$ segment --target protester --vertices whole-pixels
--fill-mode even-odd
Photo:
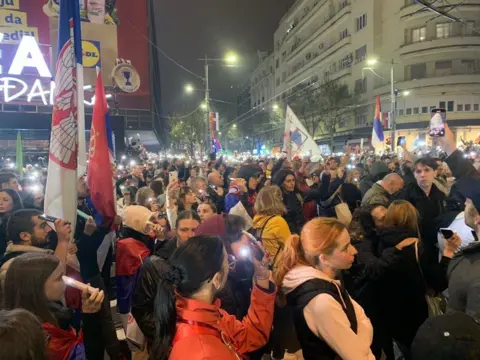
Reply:
[[[216,170],[211,172],[208,176],[208,183],[207,194],[210,200],[215,206],[218,214],[223,213],[225,205],[225,191],[223,187],[224,183],[224,179],[219,171]],[[223,165],[219,166],[223,168]]]
[[[225,212],[229,213],[232,208],[240,202],[241,202],[250,217],[254,218],[254,206],[257,194],[259,182],[259,169],[249,165],[241,167],[238,173],[238,178],[230,184],[229,192],[225,198]]]
[[[103,338],[97,334],[102,322],[96,314],[100,310],[104,297],[104,292],[95,289],[90,293],[85,289],[82,293],[82,332],[72,327],[73,315],[70,309],[64,307],[61,302],[64,296],[66,286],[62,279],[64,273],[64,266],[56,257],[47,254],[29,253],[17,257],[11,264],[6,274],[4,288],[4,307],[10,310],[22,308],[31,312],[41,321],[44,331],[48,335],[46,345],[49,358],[56,359],[67,359],[73,356],[81,357],[84,350],[84,357],[93,359],[98,357],[98,349],[103,349]]]
[[[45,343],[45,335],[40,322],[36,316],[24,309],[15,309],[11,310],[0,310],[0,359],[30,360],[48,360]]]
[[[278,186],[267,186],[260,191],[257,197],[255,205],[255,216],[253,220],[253,227],[256,231],[256,236],[262,243],[267,253],[269,254],[272,268],[274,268],[280,253],[291,234],[287,223],[283,217],[285,213],[285,206],[283,202],[282,192]]]
[[[199,236],[193,238],[178,248],[169,260],[170,270],[161,277],[156,302],[156,316],[157,322],[155,342],[151,354],[155,359],[204,359],[209,357],[223,359],[237,359],[244,354],[258,349],[266,344],[272,323],[275,294],[275,287],[269,280],[269,269],[261,262],[253,259],[255,266],[254,286],[249,311],[249,316],[240,321],[219,308],[219,302],[215,301],[216,295],[223,287],[227,281],[229,269],[228,260],[223,244],[219,238]]]
[[[353,168],[355,169],[348,170],[346,176],[345,182],[343,183],[341,191],[342,195],[342,199],[348,204],[349,208],[352,213],[358,208],[362,200],[362,198],[359,186],[360,177],[361,173],[357,168]]]
[[[452,260],[449,266],[448,272],[449,282],[449,297],[448,308],[453,311],[457,311],[465,313],[471,316],[476,320],[480,322],[480,261],[480,243],[476,242],[462,249]],[[466,224],[474,231],[477,237],[480,235],[480,216],[472,201],[468,199],[466,204],[465,217]]]
[[[155,199],[155,194],[153,190],[149,187],[141,187],[136,193],[135,200],[135,204],[141,206],[145,207],[150,210]]]
[[[135,197],[133,194],[133,188],[132,188],[128,186],[123,186],[122,185],[121,190],[122,197],[120,197],[117,201],[117,205],[116,209],[117,211],[117,215],[122,216],[124,209],[129,206],[133,204]]]
[[[305,218],[303,212],[303,207],[304,199],[302,194],[296,184],[295,174],[290,170],[278,170],[272,180],[272,184],[278,186],[282,191],[283,199],[286,209],[284,217],[289,227],[291,233],[299,234],[305,222]]]
[[[391,195],[401,190],[404,185],[404,181],[401,176],[396,173],[391,173],[386,176],[380,181],[374,184],[366,193],[362,200],[362,206],[374,204],[380,204],[387,207],[390,202]]]
[[[198,205],[197,212],[200,217],[202,221],[204,221],[212,217],[216,214],[217,214],[217,210],[216,205],[210,202],[204,202]]]
[[[333,359],[338,356],[345,360],[356,359],[375,359],[370,349],[373,332],[372,327],[362,308],[349,296],[339,279],[342,270],[349,269],[353,264],[356,251],[350,242],[350,237],[344,225],[334,219],[326,218],[318,218],[311,221],[304,226],[301,236],[295,235],[291,236],[287,242],[281,263],[275,277],[277,284],[281,284],[282,292],[286,294],[288,303],[294,306],[295,310],[294,315],[296,329],[298,338],[302,346],[303,354],[306,359],[323,358]]]
[[[412,360],[422,360],[426,359],[445,360],[459,359],[464,360],[475,360],[480,358],[480,323],[471,317],[461,312],[454,312],[443,315],[430,318],[419,328],[411,348]]]
[[[16,211],[23,208],[23,203],[18,193],[14,190],[13,190],[7,188],[0,191],[0,255],[4,254],[7,247],[7,223],[10,215]]]
[[[365,174],[363,178],[361,179],[360,184],[360,189],[362,197],[363,198],[369,189],[378,181],[384,178],[390,171],[388,167],[385,163],[380,161],[376,161],[370,166],[369,173]]]
[[[399,346],[405,356],[409,359],[409,350],[414,337],[419,327],[428,317],[428,307],[424,296],[432,289],[436,295],[447,288],[446,270],[449,262],[461,241],[457,234],[448,241],[445,241],[444,253],[440,263],[434,265],[425,262],[423,244],[419,242],[420,237],[418,216],[415,207],[406,201],[395,201],[389,207],[386,214],[384,228],[378,235],[379,239],[377,254],[382,254],[385,249],[393,248],[402,242],[411,239],[409,246],[403,248],[401,255],[403,260],[394,264],[386,264],[387,269],[382,276],[373,279],[378,290],[375,303],[385,324],[385,328]]]
[[[193,190],[189,188],[182,188],[179,195],[178,200],[178,212],[180,212],[186,210],[195,210],[197,206],[198,202],[198,200]]]

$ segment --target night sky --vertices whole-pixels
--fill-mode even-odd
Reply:
[[[273,51],[273,35],[280,20],[294,0],[165,0],[156,2],[155,11],[157,20],[158,40],[159,47],[179,63],[202,77],[204,74],[203,63],[196,60],[205,56],[205,52],[211,58],[221,58],[228,50],[233,50],[241,56],[242,68],[228,68],[216,66],[210,68],[211,97],[234,102],[238,89],[238,85],[245,79],[255,66],[257,50]],[[199,104],[205,93],[199,92],[194,96],[185,95],[183,89],[185,83],[190,83],[199,88],[204,87],[203,82],[181,69],[160,54],[161,65],[162,91],[164,113],[175,111],[181,113],[191,111]]]

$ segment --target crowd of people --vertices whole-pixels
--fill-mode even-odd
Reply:
[[[315,164],[308,158],[262,158],[230,163],[222,158],[193,163],[180,159],[122,162],[117,166],[117,217],[103,220],[93,206],[84,176],[77,184],[79,214],[75,222],[47,217],[42,210],[42,176],[33,181],[28,168],[21,175],[5,169],[0,172],[0,295],[0,359],[42,360],[47,359],[116,359],[323,359],[365,360],[382,359],[480,359],[480,173],[458,148],[448,126],[444,137],[436,139],[444,154],[438,158],[415,156],[404,145],[403,156],[353,155],[348,147],[343,157],[331,157]],[[111,312],[111,300],[116,300],[116,311]],[[117,336],[116,326],[123,330],[124,337]]]

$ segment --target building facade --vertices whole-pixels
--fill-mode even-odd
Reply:
[[[324,78],[335,79],[347,85],[351,94],[355,94],[358,103],[348,117],[339,121],[333,142],[333,151],[342,151],[346,140],[352,143],[369,142],[373,122],[376,96],[381,96],[382,110],[386,118],[391,110],[390,77],[392,66],[394,73],[394,88],[398,90],[396,101],[396,116],[397,136],[406,136],[410,146],[432,141],[426,134],[432,108],[446,108],[448,121],[458,140],[475,141],[480,137],[480,0],[472,0],[467,3],[460,0],[436,1],[434,9],[411,0],[297,0],[281,20],[274,36],[273,71],[275,100],[265,105],[262,95],[254,95],[252,86],[252,106],[269,106],[276,100],[287,106],[292,96],[301,94],[307,88],[318,86]],[[324,138],[319,134],[314,134],[318,143],[332,145],[330,136]],[[388,124],[384,135],[388,139],[391,135]],[[255,73],[262,70],[263,62]],[[265,96],[265,102],[272,97]]]

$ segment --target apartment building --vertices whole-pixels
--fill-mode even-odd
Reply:
[[[257,60],[259,64],[250,77],[251,91],[251,107],[255,108],[264,104],[275,96],[274,75],[274,57],[273,53],[259,51],[257,54]]]
[[[397,136],[404,135],[411,146],[429,141],[425,130],[428,125],[430,109],[440,107],[448,109],[447,118],[459,141],[478,139],[480,129],[480,0],[437,0],[431,9],[412,0],[297,0],[282,19],[274,35],[274,51],[272,60],[274,73],[274,89],[277,99],[287,104],[293,93],[300,93],[306,87],[316,86],[327,76],[347,84],[351,92],[356,94],[359,102],[352,114],[340,122],[334,140],[334,151],[342,150],[346,140],[352,143],[368,140],[371,134],[376,94],[381,95],[382,111],[386,114],[391,111],[390,84],[390,70],[394,68],[394,87],[398,90],[397,103]],[[253,95],[252,86],[252,106],[263,106],[270,97]],[[319,144],[330,144],[330,140],[314,134]],[[377,59],[376,65],[372,65],[368,59]],[[431,10],[438,10],[448,15],[443,16]],[[392,133],[386,128],[386,138]]]

